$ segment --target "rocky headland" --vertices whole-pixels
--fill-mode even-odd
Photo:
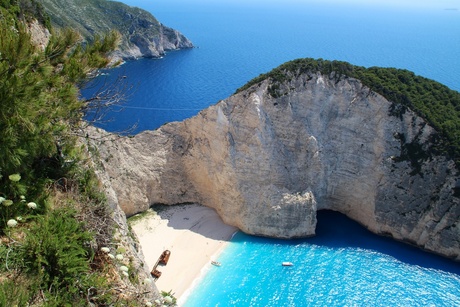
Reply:
[[[170,204],[199,203],[214,208],[227,224],[235,226],[249,234],[282,238],[308,237],[315,235],[316,211],[325,209],[338,211],[357,221],[375,233],[392,237],[453,259],[460,260],[460,201],[457,195],[459,176],[455,161],[450,155],[440,150],[442,136],[427,121],[408,107],[390,100],[356,78],[344,73],[331,62],[320,62],[322,69],[316,69],[318,62],[308,60],[309,69],[302,68],[302,62],[278,69],[272,74],[259,77],[232,96],[184,121],[167,124],[155,131],[145,131],[133,137],[122,137],[97,143],[102,165],[107,175],[105,185],[113,190],[120,206],[128,216],[147,210],[152,204]],[[97,138],[108,133],[92,128],[89,134]]]
[[[165,54],[166,51],[193,47],[193,43],[178,31],[164,25],[148,12],[142,9],[129,6],[120,2],[103,0],[88,0],[84,1],[70,0],[66,1],[54,0],[39,0],[46,12],[50,17],[53,25],[56,29],[69,27],[78,31],[86,41],[92,41],[95,35],[99,35],[114,30],[118,31],[121,35],[121,41],[118,49],[113,54],[114,58],[129,59],[134,59],[142,57],[159,57]]]

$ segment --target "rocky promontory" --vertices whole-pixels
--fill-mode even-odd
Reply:
[[[165,51],[174,50],[193,47],[192,42],[179,32],[162,24],[153,16],[148,12],[142,9],[129,6],[120,2],[103,0],[89,0],[83,1],[69,0],[65,1],[59,0],[39,0],[49,15],[55,28],[71,28],[77,30],[83,37],[87,41],[92,41],[95,35],[99,35],[114,30],[118,31],[121,35],[121,39],[119,50],[115,51],[113,55],[115,57],[125,59],[133,59],[143,57],[159,57],[165,54]]]
[[[316,212],[323,209],[338,211],[357,221],[375,233],[392,237],[460,261],[460,201],[457,194],[459,174],[453,157],[442,150],[442,135],[428,121],[408,107],[388,98],[356,78],[346,74],[329,62],[321,62],[322,69],[315,69],[315,60],[310,68],[279,69],[273,74],[260,77],[232,96],[184,121],[167,124],[155,131],[147,131],[132,137],[123,137],[97,144],[103,166],[109,178],[105,183],[113,188],[121,208],[128,216],[143,211],[155,204],[199,203],[216,209],[224,221],[250,234],[282,238],[308,237],[315,234]],[[93,129],[90,135],[107,133]]]

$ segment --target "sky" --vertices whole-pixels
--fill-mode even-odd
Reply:
[[[226,3],[240,4],[259,4],[263,5],[272,4],[286,4],[293,3],[297,4],[308,3],[326,3],[346,5],[348,4],[355,5],[374,5],[390,7],[398,7],[427,8],[450,9],[456,9],[460,10],[460,0],[118,0],[130,5],[139,5],[143,3],[158,3],[163,1],[167,2],[202,3]]]
[[[373,4],[380,4],[397,7],[399,6],[410,7],[439,7],[444,9],[449,8],[455,8],[460,9],[460,0],[327,0],[325,1],[336,3],[349,3],[366,5]],[[302,0],[293,0],[295,1],[302,2]]]

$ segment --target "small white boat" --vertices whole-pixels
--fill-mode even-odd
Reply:
[[[221,263],[217,261],[211,261],[211,263],[212,265],[220,267],[221,265]]]
[[[282,262],[282,266],[293,266],[293,263],[291,262]]]

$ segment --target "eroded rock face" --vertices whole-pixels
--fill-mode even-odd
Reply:
[[[182,34],[176,30],[165,26],[157,22],[148,21],[142,20],[147,23],[143,32],[135,30],[129,33],[124,33],[122,36],[122,42],[120,48],[111,54],[116,58],[119,58],[127,60],[140,58],[143,57],[151,57],[155,58],[163,56],[168,51],[194,47],[193,46],[192,42]],[[158,27],[158,33],[152,34],[146,34],[149,28],[156,27]],[[136,21],[140,23],[141,21],[134,20]]]
[[[383,97],[370,91],[357,80],[350,78],[337,79],[319,74],[305,74],[277,87],[277,93],[273,95],[273,85],[267,80],[214,105],[188,120],[168,124],[155,131],[146,131],[132,138],[122,138],[98,145],[103,163],[122,208],[127,215],[143,211],[154,203],[171,204],[197,202],[216,209],[224,221],[250,234],[286,238],[309,236],[314,235],[317,210],[324,209],[336,210],[363,224],[373,232],[388,235],[460,261],[459,199],[453,195],[458,177],[453,161],[429,153],[436,133],[426,122],[409,110],[399,110]]]
[[[40,0],[40,2],[51,19],[53,25],[56,29],[71,28],[79,32],[82,36],[84,40],[89,42],[93,41],[96,35],[102,35],[114,30],[120,33],[120,42],[119,49],[111,54],[115,61],[119,59],[136,59],[142,57],[159,57],[165,54],[166,51],[193,47],[192,42],[179,32],[164,25],[148,12],[140,8],[132,7],[117,1],[95,0],[86,0],[83,6],[80,0],[68,0],[64,1],[50,0]]]

